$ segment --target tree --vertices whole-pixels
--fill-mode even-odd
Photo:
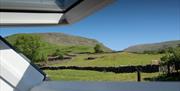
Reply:
[[[174,62],[175,66],[176,72],[178,72],[178,70],[180,67],[180,48],[177,47],[173,52],[173,57],[172,61]]]
[[[40,37],[33,35],[21,35],[20,37],[19,35],[15,41],[14,45],[18,51],[19,51],[29,58],[31,61],[32,59],[32,62],[36,61],[35,58],[36,60],[35,56],[36,58],[38,51],[41,47],[41,44]]]
[[[170,72],[170,57],[167,53],[166,55],[162,57],[160,62],[161,66],[166,67],[167,67],[167,73],[169,76]],[[163,71],[165,71],[164,69]]]
[[[170,71],[170,67],[174,65],[177,72],[178,72],[179,67],[178,69],[179,65],[180,67],[180,50],[177,48],[173,49],[172,48],[171,53],[169,50],[166,54],[166,55],[161,58],[161,62],[160,62],[162,66],[167,66],[167,70],[168,70],[167,72],[168,76],[171,72]]]
[[[103,51],[100,44],[96,44],[95,48],[94,46],[95,53],[102,53]]]

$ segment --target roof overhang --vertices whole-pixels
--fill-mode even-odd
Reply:
[[[0,0],[1,5],[0,10],[0,25],[38,25],[36,24],[44,25],[48,24],[49,25],[55,25],[60,24],[58,25],[67,24],[71,24],[80,20],[86,17],[100,9],[113,2],[115,0],[35,0],[31,1],[27,0]]]

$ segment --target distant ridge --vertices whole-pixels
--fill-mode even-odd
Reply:
[[[131,46],[123,50],[123,51],[128,52],[132,52],[141,53],[145,51],[156,51],[171,47],[173,48],[178,46],[179,44],[180,46],[180,40],[173,40],[171,41],[167,41],[158,43],[144,44],[139,45]]]
[[[9,42],[13,44],[14,42],[18,37],[18,36],[29,35],[35,35],[40,37],[42,41],[50,44],[55,45],[66,47],[66,50],[69,46],[70,48],[74,47],[78,47],[75,49],[79,49],[79,46],[83,46],[93,50],[93,48],[96,44],[100,44],[101,45],[103,50],[106,52],[110,52],[113,51],[109,48],[105,46],[101,43],[94,39],[91,39],[83,37],[71,35],[62,33],[24,33],[20,34],[16,34],[8,36],[6,38]],[[87,50],[88,51],[84,50],[83,52],[91,52]]]

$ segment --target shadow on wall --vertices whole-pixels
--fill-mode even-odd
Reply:
[[[7,70],[4,70],[4,67],[3,69],[1,65],[1,70],[2,68],[1,72],[0,81],[1,85],[0,89],[3,91],[28,91],[33,87],[39,84],[43,81],[42,76],[40,76],[38,77],[37,73],[34,71],[32,71],[32,67],[30,66],[28,67],[22,77],[20,77],[19,79],[18,74],[13,74],[13,72],[7,72]]]

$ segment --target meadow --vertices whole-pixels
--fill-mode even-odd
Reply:
[[[144,65],[151,64],[152,62],[152,60],[160,60],[160,58],[164,55],[162,54],[138,54],[132,53],[123,52],[119,53],[110,53],[92,54],[79,54],[71,59],[72,60],[58,60],[55,62],[49,63],[50,66],[73,66],[88,67],[116,67],[126,65]],[[74,80],[79,81],[137,81],[137,73],[121,73],[105,72],[101,72],[85,70],[72,70],[67,69],[63,70],[45,70],[46,74],[52,79],[50,80],[61,80],[70,81]],[[158,73],[141,73],[141,77],[142,81],[149,81],[144,79],[156,77],[160,74]],[[96,59],[88,60],[86,59],[89,57],[95,58]]]
[[[74,57],[70,60],[64,60],[63,62],[63,60],[55,62],[55,64],[51,64],[50,66],[73,66],[88,67],[86,66],[95,67],[115,67],[127,65],[145,65],[150,64],[154,61],[152,60],[160,60],[160,58],[164,55],[162,54],[138,54],[132,53],[123,52],[119,53],[110,53],[94,54],[79,54],[78,56]],[[88,59],[89,57],[95,59],[89,60]]]
[[[110,72],[104,72],[90,71],[74,70],[55,70],[57,71],[53,70],[54,71],[50,70],[45,70],[45,71],[50,79],[52,80],[71,81],[114,81],[112,82],[117,81],[137,81],[137,73],[118,73],[118,74]],[[141,77],[142,81],[149,81],[144,79],[151,78],[155,77],[159,75],[159,73],[141,73]]]

